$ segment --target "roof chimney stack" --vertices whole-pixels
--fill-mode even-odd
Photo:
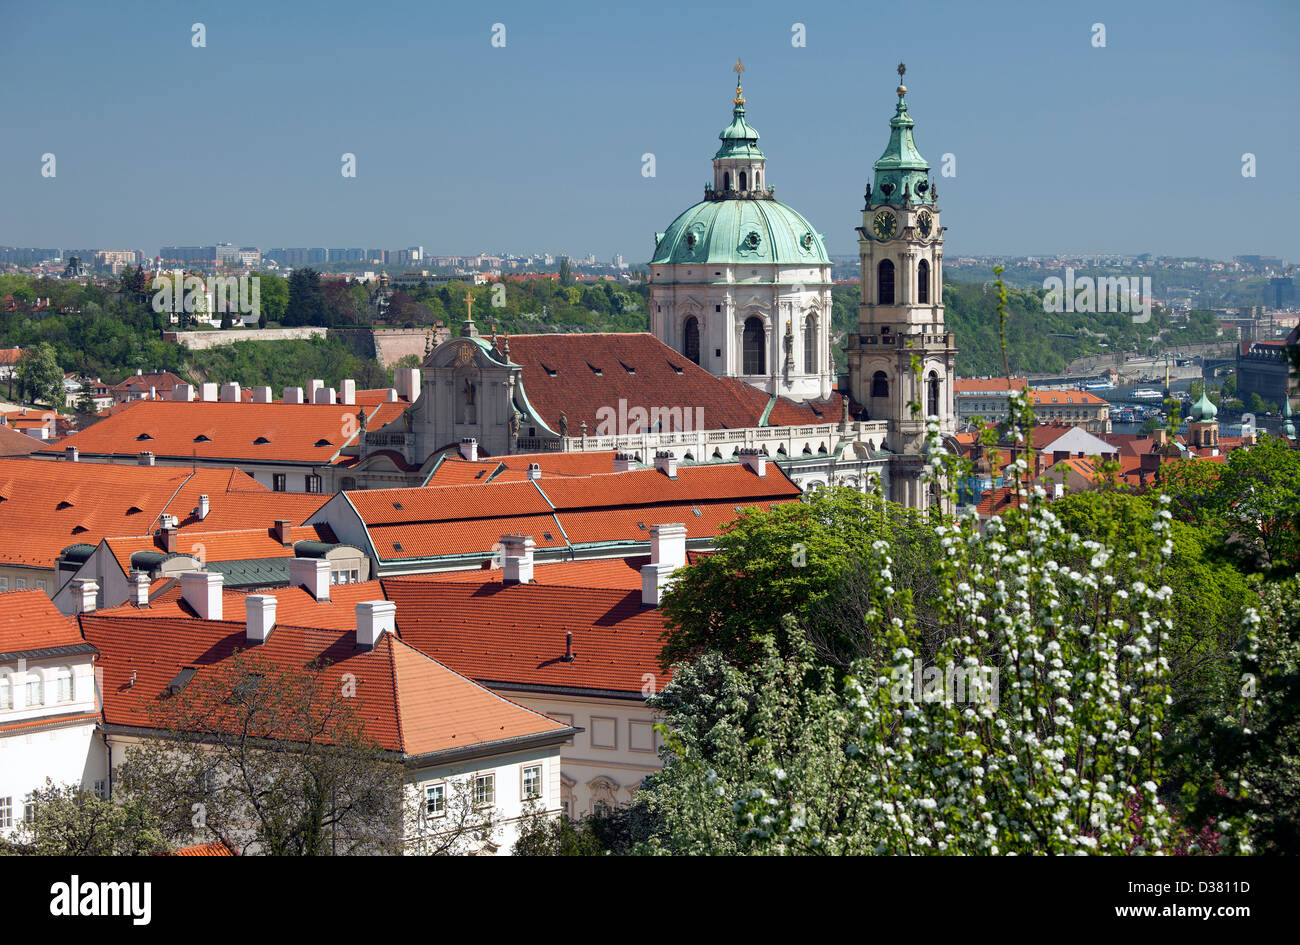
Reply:
[[[304,393],[302,387],[285,387],[283,390],[283,402],[287,404],[304,404]]]
[[[741,464],[752,471],[760,478],[764,478],[766,474],[766,457],[760,450],[752,448],[748,448],[739,450],[739,455]]]
[[[197,515],[200,521],[205,520],[210,511],[210,496],[206,494],[200,494]]]
[[[387,600],[377,600],[357,603],[355,608],[357,648],[369,650],[375,647],[384,633],[395,633],[395,603]]]
[[[503,556],[503,582],[507,585],[529,583],[533,580],[534,556],[535,543],[532,537],[515,534],[500,536]]]
[[[632,460],[630,455],[622,452],[615,453],[613,467],[615,473],[627,472],[631,470],[632,466]]]
[[[566,641],[565,654],[562,658],[562,662],[574,662],[576,655],[573,650],[573,635],[571,629],[566,632]]]
[[[651,526],[651,562],[642,567],[642,605],[649,607],[658,607],[664,593],[671,585],[673,574],[686,564],[686,527],[680,523],[668,523]]]
[[[240,384],[236,382],[230,382],[220,386],[220,402],[227,403],[238,403],[242,401],[242,392]]]
[[[290,547],[291,542],[291,533],[292,521],[284,519],[276,519],[272,529],[272,536],[281,543],[282,548]]]
[[[655,466],[656,470],[664,474],[670,479],[676,480],[677,476],[677,461],[675,455],[670,451],[664,450],[656,451],[655,458]]]
[[[78,614],[90,614],[96,610],[99,585],[94,579],[75,579],[73,583],[73,595],[74,605]]]
[[[73,462],[79,462],[79,451],[77,447],[73,446],[67,446],[65,449],[65,456],[68,461]]]
[[[317,403],[318,401],[316,396],[318,392],[324,388],[324,382],[320,379],[313,379],[309,381],[306,392],[307,398],[307,403]]]
[[[138,607],[144,607],[149,605],[150,577],[147,571],[137,571],[132,574],[133,590],[133,603]]]
[[[313,404],[332,405],[336,403],[336,392],[335,388],[329,387],[320,387],[315,390],[313,396]]]
[[[329,562],[321,558],[307,558],[295,557],[290,560],[290,586],[303,586],[317,601],[328,601],[330,597],[330,575]]]
[[[218,402],[218,384],[214,382],[204,382],[201,387],[201,400],[204,402]]]
[[[539,480],[542,474],[540,465],[536,463],[530,463],[527,470],[527,478],[530,480]]]
[[[465,459],[469,461],[478,461],[478,444],[475,438],[466,437],[461,439],[460,446],[460,455]]]
[[[340,397],[340,402],[344,405],[356,405],[356,380],[350,379],[345,379],[341,382]]]
[[[219,572],[197,571],[187,571],[180,574],[182,598],[196,613],[202,620],[223,620],[223,598],[222,594],[223,578]]]
[[[155,454],[151,451],[140,451],[138,458],[138,464],[142,466],[155,466]]]
[[[161,529],[161,534],[163,551],[168,554],[175,554],[178,550],[178,540],[177,527],[171,523],[170,516],[164,516],[163,525]]]
[[[268,386],[256,386],[252,388],[252,402],[260,404],[268,404],[272,402],[271,388]]]
[[[245,598],[246,618],[246,641],[253,645],[263,643],[268,639],[275,625],[277,598],[271,595],[249,595]]]
[[[394,371],[394,385],[398,397],[413,403],[418,398],[421,388],[421,371],[417,368],[401,368]]]
[[[172,389],[170,398],[174,401],[178,401],[189,402],[194,400],[195,392],[193,386],[187,383],[178,383]]]

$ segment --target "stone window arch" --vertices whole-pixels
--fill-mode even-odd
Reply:
[[[739,190],[744,192],[747,188],[747,176],[745,171],[739,171]]]
[[[766,373],[766,345],[765,332],[762,320],[756,316],[751,316],[745,320],[742,339],[742,372],[747,375],[761,375]]]
[[[889,384],[888,375],[883,371],[876,371],[873,376],[871,394],[872,398],[888,398],[889,394]]]
[[[805,320],[804,347],[804,373],[809,374],[817,373],[817,349],[818,339],[816,313],[810,313]]]
[[[690,316],[684,321],[683,332],[683,355],[693,363],[700,364],[700,343],[699,320],[694,316]]]
[[[939,415],[941,385],[940,380],[936,372],[932,370],[928,375],[927,392],[927,417]]]
[[[591,803],[591,812],[596,813],[602,806],[612,808],[618,805],[617,796],[619,785],[607,777],[602,776],[592,780],[588,785]]]
[[[877,274],[878,303],[882,305],[895,305],[895,268],[891,259],[884,259],[878,264]]]
[[[729,172],[724,172],[723,179],[723,191],[729,191],[731,188],[730,176]]]
[[[928,304],[930,300],[930,267],[927,260],[921,259],[918,265],[917,274],[917,301],[921,304]]]

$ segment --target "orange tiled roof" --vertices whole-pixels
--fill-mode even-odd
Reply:
[[[161,855],[176,856],[238,856],[239,854],[228,841],[222,840],[209,843],[194,845],[176,849]]]
[[[554,334],[510,335],[510,360],[522,366],[523,383],[529,401],[552,430],[559,432],[561,412],[567,417],[569,436],[578,435],[585,420],[589,434],[596,435],[607,414],[597,414],[605,407],[617,412],[621,399],[631,408],[677,410],[694,425],[697,407],[702,408],[704,428],[714,430],[756,427],[771,397],[738,380],[716,377],[647,333]],[[840,394],[833,394],[829,401],[802,405],[781,397],[774,407],[768,425],[809,425],[840,420]]]
[[[642,693],[646,673],[653,674],[660,688],[672,677],[658,665],[664,623],[659,609],[642,607],[640,589],[573,587],[534,584],[506,586],[493,580],[479,583],[440,580],[431,575],[383,580],[388,598],[397,604],[397,623],[402,639],[433,658],[485,684],[535,686]],[[567,631],[572,631],[575,660],[564,662]]]
[[[1029,395],[1031,403],[1036,406],[1097,405],[1105,405],[1109,402],[1090,392],[1079,390],[1032,390]]]
[[[532,735],[563,734],[569,727],[489,691],[387,633],[373,650],[357,650],[354,630],[320,630],[277,623],[267,641],[249,649],[243,623],[175,618],[151,619],[139,616],[94,614],[81,616],[84,636],[101,649],[104,674],[103,712],[105,724],[149,728],[159,725],[155,710],[161,703],[169,682],[188,666],[197,669],[197,679],[241,650],[270,668],[300,669],[309,661],[320,659],[327,677],[341,681],[347,673],[365,683],[356,687],[356,712],[368,736],[382,747],[410,756],[489,744]]]
[[[192,527],[178,532],[178,549],[181,554],[196,554],[204,560],[212,562],[293,557],[292,543],[308,540],[332,543],[336,540],[327,524],[290,527],[290,547],[286,548],[272,533],[271,528],[242,529],[218,531],[209,531],[202,528],[205,522],[201,522]],[[140,551],[163,551],[163,538],[159,535],[105,538],[111,552],[125,572],[129,572],[131,556]]]
[[[534,582],[538,584],[578,588],[638,590],[642,589],[641,567],[650,561],[648,554],[626,558],[611,558],[534,564]],[[437,572],[427,575],[428,579],[435,581],[478,585],[503,582],[503,572],[499,567]]]
[[[339,451],[346,445],[354,444],[358,430],[357,411],[365,408],[371,430],[397,418],[408,405],[396,403],[360,408],[354,405],[272,404],[160,401],[140,401],[61,442],[60,447],[75,446],[86,456],[134,456],[147,449],[159,457],[243,460],[318,465],[337,463],[341,458]]]
[[[61,614],[47,594],[38,589],[0,593],[0,653],[12,653],[78,645],[84,642],[75,622]]]
[[[0,455],[7,456],[23,456],[48,447],[48,442],[39,440],[6,424],[0,424]]]
[[[152,533],[158,526],[161,513],[177,515],[182,531],[199,520],[192,512],[202,494],[209,494],[212,510],[202,526],[209,531],[268,523],[277,518],[305,519],[283,512],[295,505],[281,501],[289,494],[272,492],[239,470],[104,464],[12,458],[0,459],[0,563],[50,569],[63,549],[75,543],[97,544],[104,537]],[[328,497],[313,494],[312,512]]]
[[[990,378],[957,378],[954,383],[954,392],[959,395],[966,394],[982,394],[1005,393],[1012,389],[1021,390],[1025,388],[1027,383],[1024,378],[1017,378],[994,377]]]

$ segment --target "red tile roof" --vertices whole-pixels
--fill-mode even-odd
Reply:
[[[696,409],[701,407],[703,428],[713,430],[756,427],[771,397],[744,382],[714,376],[647,333],[510,335],[510,360],[522,366],[524,389],[529,401],[553,431],[559,432],[561,413],[566,415],[569,436],[578,436],[584,420],[589,434],[637,432],[635,419],[626,430],[602,429],[602,421],[616,423],[621,401],[631,408],[670,410],[695,429]],[[780,397],[769,425],[807,425],[840,420],[840,394],[833,394],[828,401],[802,405]]]
[[[206,561],[214,562],[293,557],[292,543],[306,540],[335,543],[335,537],[327,524],[290,527],[290,547],[284,547],[278,538],[273,536],[271,528],[243,529],[219,531],[207,531],[200,522],[193,527],[178,532],[178,551],[183,554],[193,554]],[[164,541],[161,535],[106,538],[109,549],[125,572],[129,572],[131,555],[140,551],[164,551]]]
[[[228,841],[222,840],[209,843],[194,845],[176,849],[161,855],[174,856],[227,856],[231,857],[240,855]]]
[[[135,456],[146,449],[159,457],[221,459],[321,465],[339,462],[341,448],[355,442],[358,426],[356,405],[276,404],[164,401],[139,401],[61,442],[59,449],[76,445],[84,456]],[[406,407],[403,402],[367,407],[368,425],[372,430],[397,418]]]
[[[0,593],[0,653],[12,653],[78,645],[84,643],[76,623],[59,612],[46,592],[37,589]]]
[[[6,424],[0,424],[0,456],[23,456],[48,447],[48,442],[39,440]]]
[[[711,537],[742,508],[797,500],[801,492],[774,463],[768,462],[762,478],[741,464],[679,466],[675,480],[654,469],[576,477],[545,477],[531,481],[349,492],[345,494],[364,522],[381,560],[489,553],[504,533],[532,535],[538,550],[604,541],[648,541],[650,525],[683,521],[691,538]]]
[[[494,694],[386,633],[373,650],[357,650],[354,630],[320,630],[277,623],[266,643],[248,647],[243,623],[96,614],[81,616],[82,632],[102,651],[104,722],[109,725],[151,728],[160,725],[156,710],[162,705],[169,682],[188,666],[201,678],[241,649],[255,662],[274,670],[300,671],[314,660],[323,662],[325,678],[340,681],[349,673],[357,682],[354,706],[368,736],[382,747],[412,756],[460,748],[471,748],[532,735],[563,734],[568,726]],[[281,737],[293,737],[293,732],[279,731]]]
[[[0,460],[0,563],[51,568],[63,549],[75,543],[95,544],[109,536],[153,534],[162,513],[174,515],[180,520],[181,535],[199,519],[192,513],[202,493],[210,495],[211,511],[203,523],[204,532],[269,523],[278,518],[305,519],[329,497],[310,495],[311,503],[285,503],[286,493],[273,493],[239,470],[126,465],[6,458]],[[295,514],[285,510],[303,508],[309,504],[311,508]]]
[[[642,607],[640,590],[581,588],[535,584],[505,586],[497,582],[470,583],[440,580],[430,575],[383,580],[388,597],[397,604],[397,624],[403,640],[435,659],[486,684],[528,687],[545,686],[642,694],[649,673],[659,688],[672,677],[658,664],[664,623],[659,609]],[[575,660],[565,663],[566,631],[572,631]]]

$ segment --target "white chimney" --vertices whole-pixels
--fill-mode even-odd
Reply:
[[[460,445],[460,454],[462,458],[471,461],[478,461],[478,446],[476,438],[462,438]]]
[[[94,612],[96,608],[99,585],[94,579],[74,579],[73,584],[73,598],[77,613],[89,614]]]
[[[182,598],[196,613],[203,620],[223,620],[223,598],[222,594],[223,578],[220,573],[204,571],[191,571],[180,574]]]
[[[268,404],[272,402],[271,388],[268,386],[256,386],[252,388],[252,403]]]
[[[642,567],[642,606],[658,607],[663,595],[671,585],[673,573],[686,564],[686,527],[680,523],[668,523],[651,526],[651,562]]]
[[[290,404],[304,404],[304,393],[302,387],[285,387],[283,390],[283,402]]]
[[[79,451],[77,447],[73,446],[67,446],[65,449],[65,456],[68,461],[73,462],[79,462]]]
[[[395,633],[395,618],[396,604],[385,599],[357,603],[355,608],[356,622],[357,646],[364,649],[373,649],[378,643],[383,633]]]
[[[500,536],[503,555],[503,581],[506,585],[525,583],[530,583],[533,579],[535,542],[532,537],[515,534]]]
[[[386,390],[385,401],[388,402],[397,402],[399,398],[398,392],[393,387]]]
[[[759,450],[750,448],[751,449],[741,449],[739,452],[740,461],[742,465],[751,470],[760,478],[765,478],[766,457]]]
[[[627,472],[631,470],[632,466],[632,460],[630,454],[620,452],[615,454],[613,467],[615,472]]]
[[[662,450],[655,453],[655,466],[656,470],[663,473],[669,478],[675,480],[677,477],[677,463],[675,455],[670,451]]]
[[[275,625],[277,598],[271,595],[249,595],[245,598],[246,618],[246,639],[249,644],[260,644],[268,639]]]
[[[142,466],[155,466],[155,454],[151,451],[140,451],[138,458],[138,464]]]
[[[317,601],[328,601],[330,597],[330,573],[329,562],[323,558],[290,558],[290,586],[303,586]]]
[[[329,405],[336,403],[336,390],[333,388],[322,387],[315,390],[313,396],[313,403]]]
[[[194,400],[195,392],[193,386],[187,383],[179,383],[172,388],[171,395],[171,400],[176,401],[190,402]]]
[[[200,521],[204,520],[208,516],[210,509],[210,496],[206,494],[201,494],[199,498],[198,510],[197,514]]]
[[[526,475],[529,480],[540,480],[542,472],[540,465],[536,463],[530,463],[528,467]]]
[[[149,389],[148,400],[154,400],[158,399],[156,386],[152,386]]]
[[[316,393],[320,390],[324,388],[324,382],[320,379],[313,379],[309,381],[307,388],[307,403],[317,403],[316,397]]]
[[[342,405],[356,405],[356,381],[353,379],[344,379],[342,383],[340,394]]]
[[[214,382],[204,382],[201,386],[201,400],[204,402],[218,402],[218,384]]]
[[[132,575],[133,587],[133,603],[138,607],[143,607],[149,604],[150,577],[148,572],[142,571],[137,571]]]
[[[236,382],[229,382],[221,386],[220,391],[220,401],[224,403],[239,403],[242,399],[242,393],[240,384]]]
[[[419,397],[421,386],[421,371],[417,368],[404,368],[395,370],[394,375],[394,385],[399,397],[413,402]]]

